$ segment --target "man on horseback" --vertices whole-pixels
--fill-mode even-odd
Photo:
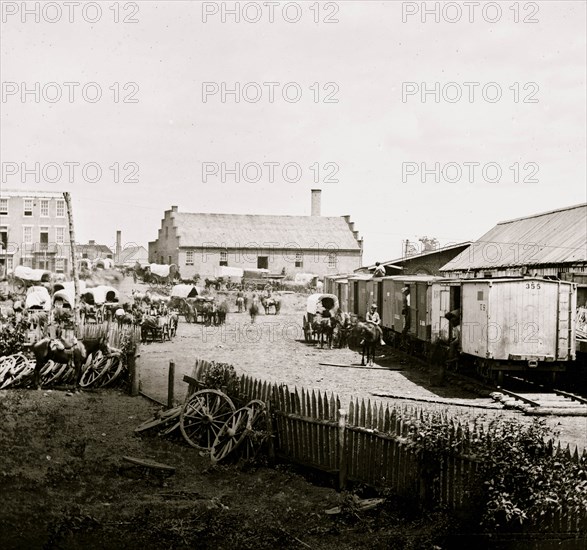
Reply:
[[[379,337],[380,345],[385,345],[385,342],[383,340],[383,333],[382,329],[380,325],[381,323],[381,319],[377,311],[377,306],[373,303],[370,310],[366,315],[366,322],[376,326]]]

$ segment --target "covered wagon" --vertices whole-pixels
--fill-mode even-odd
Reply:
[[[29,287],[39,285],[43,283],[51,283],[52,273],[49,271],[41,269],[35,269],[28,267],[19,265],[14,270],[12,274],[13,282],[15,291],[19,293],[24,294]]]
[[[51,297],[46,287],[42,286],[32,286],[27,291],[25,302],[25,309],[33,309],[49,311],[51,308]]]
[[[197,298],[202,293],[203,289],[191,284],[179,284],[173,286],[170,294],[169,303],[170,307],[183,311],[185,311],[185,307],[186,300],[191,300]]]
[[[306,342],[312,341],[312,324],[316,316],[329,316],[333,317],[336,313],[339,307],[339,302],[337,296],[333,294],[316,293],[309,296],[307,299],[306,313],[303,319],[303,329]]]

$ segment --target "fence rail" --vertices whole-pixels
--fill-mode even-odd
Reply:
[[[268,403],[274,418],[273,426],[276,454],[292,462],[312,467],[331,474],[338,474],[342,486],[349,480],[362,483],[377,488],[390,488],[398,495],[418,500],[424,506],[432,505],[464,510],[475,505],[474,498],[480,462],[472,455],[474,439],[492,437],[482,424],[472,426],[441,413],[403,404],[392,406],[356,400],[349,403],[348,409],[342,409],[338,395],[289,388],[285,385],[272,384],[244,375],[238,379],[238,394],[247,399],[258,399]],[[410,431],[418,422],[434,415],[448,427],[448,437],[454,452],[441,460],[439,468],[431,472],[426,456],[416,451],[409,439]],[[564,509],[544,516],[540,524],[532,526],[535,531],[555,533],[584,533],[587,529],[587,516],[576,509]],[[585,464],[587,460],[587,449],[580,454],[577,448],[573,451],[550,442],[552,454]],[[202,381],[213,364],[204,360],[197,360],[191,378]]]

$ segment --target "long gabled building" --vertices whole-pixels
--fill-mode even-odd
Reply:
[[[444,275],[452,277],[478,278],[532,275],[557,277],[564,280],[577,280],[587,276],[587,203],[501,222],[440,269]]]
[[[266,269],[273,274],[294,275],[298,273],[312,273],[319,276],[344,272],[351,272],[361,266],[363,244],[349,216],[335,217],[320,216],[320,190],[312,190],[312,215],[306,216],[213,214],[209,213],[183,213],[175,206],[165,212],[156,240],[149,243],[149,260],[154,263],[167,264],[176,264],[183,278],[190,278],[196,273],[203,277],[215,277],[220,266],[237,267],[245,269]]]

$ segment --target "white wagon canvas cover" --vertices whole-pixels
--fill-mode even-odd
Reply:
[[[325,294],[317,293],[309,296],[307,300],[307,312],[313,314],[319,313],[323,309],[331,310],[339,308],[339,302],[337,296],[330,294]]]

